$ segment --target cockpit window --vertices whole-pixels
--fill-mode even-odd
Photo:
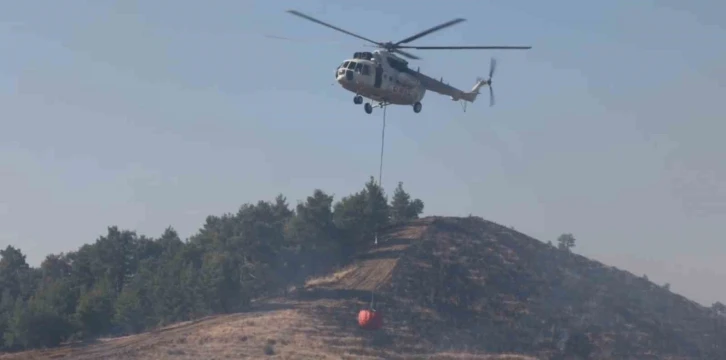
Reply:
[[[365,64],[367,65],[363,65],[361,73],[364,75],[369,75],[370,73],[370,69],[369,65]]]
[[[349,61],[345,61],[339,68],[347,68],[348,62],[349,64]]]
[[[355,69],[356,72],[361,73],[362,70],[361,70],[363,66],[361,63],[357,63]]]
[[[356,62],[352,61],[351,60],[348,64],[347,69],[352,70],[355,68]]]

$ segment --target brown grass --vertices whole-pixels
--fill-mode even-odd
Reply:
[[[371,346],[369,340],[376,335],[362,331],[342,331],[315,316],[316,310],[336,311],[336,302],[326,300],[307,302],[280,300],[260,305],[258,310],[251,313],[214,316],[192,322],[187,322],[143,334],[114,338],[100,339],[96,343],[83,346],[68,346],[44,351],[38,350],[0,356],[4,360],[27,359],[145,359],[150,360],[175,359],[395,359],[425,358],[442,360],[447,359],[534,360],[534,358],[512,355],[495,356],[449,352],[434,353],[417,357],[384,347]],[[354,322],[354,315],[347,314]]]
[[[356,264],[347,267],[330,275],[310,279],[306,281],[305,286],[307,288],[311,287],[324,286],[331,285],[339,282],[343,278],[354,272],[359,269],[359,266]]]

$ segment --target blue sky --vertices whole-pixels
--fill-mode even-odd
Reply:
[[[195,233],[207,215],[234,212],[242,204],[285,194],[293,205],[319,187],[339,198],[358,190],[378,169],[381,111],[368,115],[352,102],[352,94],[333,84],[333,69],[363,46],[363,42],[283,12],[294,8],[378,41],[397,40],[457,16],[469,21],[414,42],[419,45],[533,45],[530,51],[416,51],[424,60],[411,62],[424,72],[467,90],[478,76],[486,76],[490,56],[499,60],[494,82],[497,104],[490,109],[486,93],[464,113],[456,102],[428,92],[420,115],[408,107],[389,107],[383,185],[391,192],[399,180],[411,194],[426,201],[425,215],[480,215],[546,241],[571,231],[578,240],[579,253],[642,275],[704,304],[725,300],[726,266],[722,259],[726,251],[726,173],[723,102],[726,97],[725,2],[633,1],[584,2],[580,1],[450,1],[413,5],[407,1],[228,1],[6,2],[0,5],[0,243],[19,246],[35,266],[48,254],[72,250],[97,238],[111,224],[156,237],[170,224],[185,237]],[[264,34],[314,40],[302,43],[268,39]]]

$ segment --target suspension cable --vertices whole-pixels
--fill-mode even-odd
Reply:
[[[387,106],[384,102],[383,106],[383,116],[381,136],[381,148],[380,157],[379,172],[378,185],[382,192],[382,181],[383,163],[384,149],[385,139],[386,117],[386,112]],[[375,304],[375,286],[371,291],[371,301],[370,306],[371,310],[375,311],[374,302]],[[377,247],[378,243],[378,228],[375,231],[375,238],[374,243]]]
[[[379,187],[382,187],[381,178],[382,180],[383,164],[383,160],[385,139],[386,117],[386,110],[387,106],[383,106],[383,122],[381,136],[381,148],[380,157],[379,176],[378,183]]]

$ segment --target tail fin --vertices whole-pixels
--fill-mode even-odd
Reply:
[[[480,78],[477,78],[477,80],[476,84],[472,87],[471,91],[463,93],[462,95],[462,99],[473,103],[476,99],[479,93],[480,88],[491,83],[489,82],[491,81]]]

